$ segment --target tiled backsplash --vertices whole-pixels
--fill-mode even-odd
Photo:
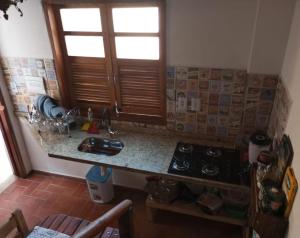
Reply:
[[[215,69],[192,67],[168,67],[167,86],[167,125],[168,129],[190,133],[198,134],[203,136],[225,138],[233,140],[242,133],[249,134],[255,131],[256,129],[267,130],[278,80],[276,75],[267,75],[247,74],[246,71],[240,70]]]
[[[279,81],[273,107],[269,124],[268,134],[271,136],[275,136],[278,138],[282,138],[283,135],[286,128],[290,110],[292,103],[292,101],[288,91],[285,86],[282,80],[279,80]]]
[[[273,102],[276,94],[276,90],[278,82],[278,76],[268,75],[249,74],[247,78],[247,87],[245,97],[244,111],[243,122],[243,129],[245,134],[251,134],[254,129],[259,129],[263,131],[267,131],[269,124],[270,117],[273,106]]]
[[[26,82],[27,77],[39,78],[43,78],[44,88],[47,94],[58,100],[60,99],[60,97],[54,64],[53,59],[46,59],[24,58],[2,58],[1,61],[6,82],[8,86],[9,91],[12,97],[13,102],[16,111],[21,112],[27,112],[27,105],[33,103],[36,95],[37,94],[31,93]]]
[[[277,75],[267,75],[247,74],[245,70],[202,68],[197,67],[169,66],[167,72],[167,128],[178,132],[188,133],[197,136],[219,138],[223,140],[235,140],[238,135],[243,134],[249,134],[258,129],[267,131],[276,91],[278,80]],[[2,64],[7,84],[15,106],[16,111],[27,112],[26,106],[34,101],[35,95],[28,92],[26,81],[26,76],[39,77],[43,77],[46,93],[56,99],[60,99],[59,91],[54,66],[53,59],[16,58],[2,58]]]

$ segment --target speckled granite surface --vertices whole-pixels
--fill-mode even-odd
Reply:
[[[98,155],[89,153],[81,152],[77,150],[78,145],[82,142],[84,138],[90,137],[95,135],[88,135],[87,133],[73,130],[71,139],[67,137],[61,138],[56,142],[52,139],[50,143],[44,140],[43,145],[51,157],[65,157],[79,160],[85,162],[120,167],[125,167],[129,169],[157,173],[166,173],[174,151],[177,142],[176,138],[165,136],[161,136],[132,132],[126,132],[122,131],[119,135],[113,138],[118,139],[124,143],[124,147],[120,153],[114,156]],[[103,134],[95,137],[111,138],[104,132]]]
[[[201,182],[207,182],[207,180],[176,175],[168,174],[168,168],[172,158],[177,142],[181,141],[193,143],[221,146],[232,147],[223,143],[212,142],[190,137],[185,137],[166,131],[150,129],[152,130],[132,129],[130,130],[122,128],[119,134],[113,137],[113,139],[118,139],[124,143],[124,147],[120,153],[114,156],[97,155],[78,151],[77,147],[86,137],[92,137],[111,138],[105,131],[98,135],[90,135],[85,132],[77,130],[71,131],[71,139],[66,135],[53,135],[45,134],[40,136],[35,132],[37,139],[39,138],[41,146],[47,151],[50,157],[98,165],[105,165],[117,168],[130,170],[143,173],[160,175],[187,181]],[[209,182],[216,186],[222,186],[222,182],[213,181]],[[237,185],[228,185],[234,187],[245,187]]]

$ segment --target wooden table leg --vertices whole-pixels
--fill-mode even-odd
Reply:
[[[157,214],[157,209],[151,208],[146,206],[146,210],[147,216],[148,221],[149,221],[153,222],[155,218],[156,212]]]
[[[243,226],[242,228],[243,238],[249,238],[250,236],[250,230],[249,226]]]

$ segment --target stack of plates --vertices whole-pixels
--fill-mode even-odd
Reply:
[[[46,95],[39,95],[36,99],[35,104],[36,108],[44,115],[48,118],[54,119],[63,117],[66,113],[65,109],[64,108],[57,105],[54,99]]]

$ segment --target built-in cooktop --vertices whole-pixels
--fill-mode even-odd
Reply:
[[[240,178],[239,174],[240,170],[240,154],[238,150],[218,147],[212,147],[187,143],[179,142],[176,147],[173,157],[168,170],[168,173],[213,180],[229,183],[240,184]]]

